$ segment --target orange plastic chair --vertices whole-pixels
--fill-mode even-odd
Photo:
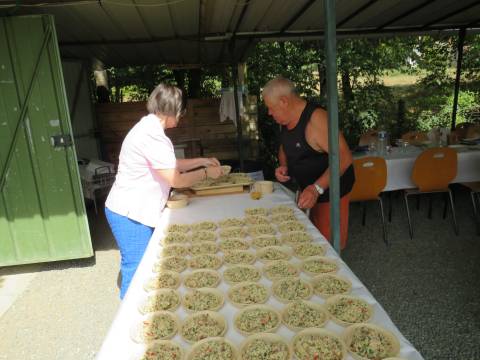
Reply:
[[[402,140],[407,140],[410,144],[414,145],[418,145],[425,141],[429,140],[428,136],[426,132],[412,131],[406,133],[401,136]]]
[[[416,159],[412,172],[412,181],[418,187],[414,189],[408,189],[404,191],[404,197],[409,226],[410,237],[413,238],[413,231],[408,202],[408,196],[429,193],[448,193],[454,226],[455,233],[458,235],[458,231],[452,193],[449,187],[450,182],[456,177],[457,171],[457,153],[454,149],[443,147],[438,147],[425,150]],[[444,212],[444,219],[446,215],[446,206]],[[430,207],[429,214],[431,214],[431,202]]]
[[[350,202],[379,201],[382,220],[384,242],[388,245],[388,243],[383,205],[383,203],[380,194],[386,186],[387,176],[387,168],[385,159],[380,157],[363,157],[365,158],[355,159],[353,163],[355,174],[355,182],[350,195]],[[362,222],[365,226],[366,210],[366,204],[364,203],[363,221]]]
[[[373,142],[376,142],[378,137],[378,131],[374,129],[371,129],[361,135],[359,141],[358,145],[361,146],[369,145]]]

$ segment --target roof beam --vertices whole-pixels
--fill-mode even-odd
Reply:
[[[133,4],[135,5],[135,9],[139,17],[141,22],[147,33],[150,38],[153,38],[153,34],[145,19],[143,15],[140,7],[136,6],[137,5],[136,0],[132,0]],[[163,54],[159,48],[155,46],[155,50],[159,56],[162,62],[166,59],[165,58]]]
[[[89,29],[93,30],[93,34],[98,34],[101,40],[99,41],[106,41],[101,32],[96,29],[94,25],[94,21],[93,23],[82,15],[81,15],[74,7],[68,10],[72,15],[72,17],[77,18],[80,23],[85,24],[87,25]],[[125,57],[113,48],[112,47],[112,52],[115,52],[119,58],[125,61]],[[89,51],[94,54],[97,52],[93,49],[89,49]],[[90,45],[86,44],[87,47],[95,45],[95,44]],[[94,55],[95,58],[99,55]]]
[[[307,10],[311,7],[316,0],[308,0],[296,14],[280,29],[280,33],[282,33],[289,29],[290,27],[290,26],[298,20],[305,12]]]
[[[480,5],[480,1],[474,1],[472,3],[445,15],[430,22],[426,24],[421,27],[423,29],[428,27],[434,24],[449,18],[453,16],[463,12],[473,7]]]
[[[211,34],[206,34],[202,37],[194,36],[184,36],[162,37],[121,40],[108,40],[80,41],[76,42],[68,41],[60,42],[59,46],[83,46],[106,45],[124,45],[144,43],[156,43],[170,41],[178,41],[180,40],[194,42],[207,42],[218,41],[216,42],[224,41],[230,38],[230,34],[220,33],[213,33]],[[383,29],[379,31],[372,29],[359,30],[355,29],[338,29],[336,33],[340,36],[369,35],[377,35],[399,33],[426,33],[434,31],[457,30],[464,27],[472,29],[476,28],[480,28],[480,20],[473,23],[458,24],[454,26],[448,25],[442,25],[425,27],[420,29],[418,26],[413,26],[391,29]],[[236,39],[261,39],[284,38],[319,37],[325,35],[323,30],[317,31],[289,32],[284,33],[276,32],[248,32],[236,34]]]
[[[404,18],[427,6],[432,3],[436,1],[437,0],[427,0],[422,3],[412,8],[390,20],[378,27],[377,26],[377,30],[380,30],[398,21],[399,20]]]
[[[342,26],[346,23],[354,18],[358,15],[363,12],[378,1],[379,0],[371,0],[359,8],[342,20],[336,25],[337,28]]]
[[[204,11],[205,7],[204,0],[199,0],[199,5],[198,10],[199,14],[198,19],[198,34],[201,35],[202,33],[202,27],[203,23],[202,20],[204,15]],[[201,44],[197,44],[198,47],[197,52],[198,63],[202,63],[202,49],[200,45]]]
[[[239,17],[233,31],[232,38],[233,39],[238,31],[245,15],[250,4],[250,0],[247,0],[243,5],[240,16]],[[219,57],[218,58],[218,62],[220,62],[224,55],[226,46],[227,46],[227,42],[225,40],[222,44],[222,46]]]

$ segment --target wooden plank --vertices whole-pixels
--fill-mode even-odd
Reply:
[[[221,188],[216,188],[201,190],[193,190],[196,195],[199,196],[216,195],[220,194],[235,193],[241,193],[245,190],[243,185],[235,185],[233,186]]]

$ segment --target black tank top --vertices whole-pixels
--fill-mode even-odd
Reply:
[[[290,130],[285,126],[282,127],[280,138],[283,149],[286,155],[289,175],[295,179],[301,190],[312,184],[329,168],[328,153],[316,151],[308,143],[305,136],[306,127],[310,120],[312,114],[319,106],[313,103],[308,102],[300,117],[299,121],[295,127]],[[340,179],[340,197],[342,197],[350,192],[353,186],[355,179],[353,165],[350,165],[343,174]],[[325,193],[318,198],[318,202],[329,202],[329,191],[325,188]]]

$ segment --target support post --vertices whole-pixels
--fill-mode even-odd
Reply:
[[[340,187],[339,154],[338,106],[337,76],[336,57],[336,23],[335,0],[324,0],[324,12],[326,28],[325,35],[326,66],[327,98],[328,122],[328,133],[329,141],[328,146],[330,178],[329,188],[330,204],[330,227],[331,239],[334,247],[339,255],[341,251],[340,244]]]
[[[457,48],[457,60],[456,73],[453,104],[452,116],[451,131],[455,130],[458,101],[459,89],[460,84],[461,72],[463,57],[463,51],[464,43],[466,32],[466,28],[461,28],[459,31],[458,41]]]
[[[239,108],[238,95],[238,65],[234,58],[234,44],[233,40],[230,44],[230,48],[232,61],[232,74],[234,99],[235,109],[236,122],[237,138],[238,150],[240,171],[243,172],[244,170],[244,163],[243,140],[242,127]]]

